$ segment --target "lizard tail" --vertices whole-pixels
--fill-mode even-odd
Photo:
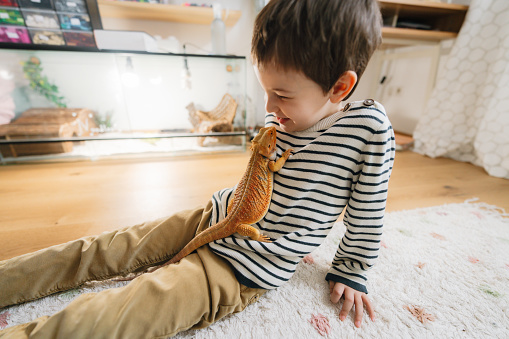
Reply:
[[[204,230],[195,237],[179,252],[167,263],[169,265],[178,262],[185,257],[191,253],[195,250],[204,245],[213,241],[223,238],[229,234],[225,235],[224,228],[226,223],[226,219],[221,222]]]

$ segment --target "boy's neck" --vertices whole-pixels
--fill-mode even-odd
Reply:
[[[334,103],[329,100],[329,101],[327,104],[327,111],[329,112],[322,120],[327,118],[332,115],[342,110],[342,107],[341,102],[335,103]]]

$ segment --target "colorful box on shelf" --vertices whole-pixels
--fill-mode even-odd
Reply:
[[[25,27],[15,26],[6,26],[0,25],[0,42],[11,43],[31,44],[31,40],[28,31]]]
[[[18,4],[16,0],[0,0],[0,6],[11,7],[18,7]]]
[[[75,13],[79,13],[86,14],[88,13],[86,5],[84,0],[55,0],[54,4],[55,6],[56,11],[60,12]]]
[[[64,38],[67,46],[86,47],[96,47],[95,41],[93,33],[89,32],[67,31],[63,31]]]
[[[25,25],[25,21],[23,17],[21,12],[17,9],[0,8],[0,24],[11,25],[18,25],[23,26]]]
[[[31,10],[27,9],[22,9],[22,12],[25,19],[25,24],[30,28],[42,28],[59,29],[60,27],[57,15],[54,11]]]
[[[29,29],[29,31],[33,44],[46,45],[61,46],[65,45],[65,41],[62,32],[58,30],[42,29]]]
[[[20,7],[25,8],[44,9],[48,10],[52,10],[54,9],[53,4],[51,0],[18,0],[18,3]]]
[[[65,30],[74,30],[91,31],[92,29],[90,21],[90,17],[86,14],[79,14],[57,13],[60,21],[60,27]]]

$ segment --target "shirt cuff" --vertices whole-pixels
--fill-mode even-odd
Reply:
[[[361,292],[368,294],[367,288],[363,285],[347,279],[343,277],[330,273],[328,273],[325,278],[325,280],[334,282],[341,283],[354,289]]]

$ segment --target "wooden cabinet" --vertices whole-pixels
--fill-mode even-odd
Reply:
[[[436,42],[456,37],[463,23],[465,17],[468,10],[468,6],[421,0],[379,0],[384,22],[383,34],[384,40],[391,39],[401,39],[425,41]]]

